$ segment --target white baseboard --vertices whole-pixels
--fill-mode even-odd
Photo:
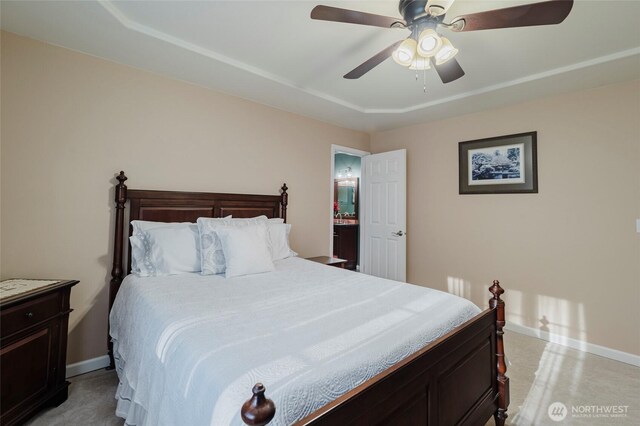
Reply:
[[[97,370],[105,368],[109,365],[109,355],[104,355],[99,357],[75,363],[66,366],[66,378],[75,376]]]
[[[522,334],[575,349],[632,365],[640,367],[640,356],[591,343],[567,337],[521,325],[510,323],[506,323],[505,330]]]

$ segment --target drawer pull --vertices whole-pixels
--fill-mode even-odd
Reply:
[[[27,319],[31,319],[33,317],[33,313],[31,312],[29,312],[25,314],[25,316]]]

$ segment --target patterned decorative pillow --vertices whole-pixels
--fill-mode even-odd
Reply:
[[[267,224],[267,216],[259,216],[259,217],[243,219],[231,218],[198,218],[197,221],[200,237],[202,275],[212,275],[224,273],[226,269],[226,264],[221,242],[216,232],[216,228],[223,226],[235,226],[240,227],[262,223]]]

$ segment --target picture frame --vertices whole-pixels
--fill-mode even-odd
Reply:
[[[530,132],[459,142],[459,194],[465,195],[472,194],[538,193],[537,164],[537,132]]]

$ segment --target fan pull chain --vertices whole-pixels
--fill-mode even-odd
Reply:
[[[419,72],[417,68],[415,74],[415,80],[418,81],[418,76]]]
[[[426,93],[426,70],[427,69],[423,70],[423,92]]]

